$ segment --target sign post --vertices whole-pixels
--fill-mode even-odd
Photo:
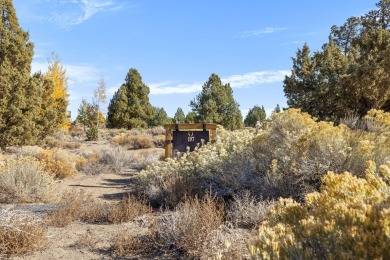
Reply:
[[[200,146],[210,141],[215,141],[216,137],[216,130],[217,124],[203,124],[199,123],[197,124],[173,124],[163,125],[166,131],[165,152],[165,159],[172,157],[172,152],[186,152],[188,146],[190,151],[194,151],[195,147],[199,144]]]

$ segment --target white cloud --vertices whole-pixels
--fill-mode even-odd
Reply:
[[[69,92],[71,100],[72,98],[72,92],[73,94],[77,93],[76,89],[82,87],[88,87],[92,85],[96,85],[101,76],[100,72],[95,66],[91,65],[82,65],[62,64],[66,70],[66,74],[68,78]],[[34,72],[40,71],[44,73],[47,71],[48,66],[48,62],[33,62],[31,71]]]
[[[243,88],[250,87],[255,85],[271,83],[283,81],[285,76],[291,72],[283,69],[278,71],[267,71],[253,72],[241,75],[233,75],[226,78],[221,79],[223,83],[230,83],[232,88]],[[203,82],[198,82],[187,84],[177,84],[175,85],[170,82],[164,82],[160,83],[153,83],[148,85],[150,89],[150,93],[155,95],[174,94],[181,94],[199,92],[202,88]]]
[[[241,75],[233,75],[226,78],[222,78],[221,80],[225,83],[230,83],[231,87],[234,88],[242,88],[249,87],[255,85],[271,83],[283,81],[285,77],[285,75],[287,75],[291,72],[287,70],[280,70],[276,71],[267,71],[253,72]]]
[[[34,11],[34,17],[39,20],[47,22],[51,22],[56,24],[64,28],[68,28],[82,23],[90,19],[95,15],[100,12],[107,11],[117,11],[121,9],[124,5],[123,3],[119,4],[117,0],[61,0],[57,1],[49,0],[30,0],[25,4],[31,3],[31,7]]]
[[[288,42],[280,44],[281,46],[292,45],[300,45],[305,43],[305,41],[291,41],[293,42]]]
[[[153,94],[157,95],[170,94],[181,94],[197,92],[201,90],[203,83],[199,82],[190,84],[185,84],[171,85],[170,86],[171,82],[165,82],[161,83],[153,83],[148,85],[150,89],[150,93]]]
[[[254,30],[246,31],[242,32],[241,35],[243,37],[257,36],[263,34],[268,34],[283,31],[287,30],[287,28],[285,27],[266,27],[266,28],[258,30]]]

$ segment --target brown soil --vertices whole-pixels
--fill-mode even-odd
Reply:
[[[12,257],[12,259],[27,259],[32,260],[45,259],[64,259],[68,260],[101,259],[113,259],[110,249],[111,239],[121,230],[128,229],[134,235],[142,235],[147,233],[148,227],[153,220],[153,214],[143,216],[132,222],[121,224],[89,224],[78,222],[74,223],[62,228],[48,227],[48,243],[44,250],[23,256]],[[119,174],[105,173],[97,175],[87,175],[80,173],[72,178],[56,181],[56,188],[59,194],[71,189],[83,189],[90,193],[96,198],[105,203],[116,203],[135,188],[134,180],[137,174],[137,169],[127,169],[125,174]],[[0,207],[28,211],[34,214],[43,215],[55,209],[56,205],[46,205],[42,204],[36,205],[27,204],[13,205],[0,205]],[[101,141],[97,142],[85,142],[77,149],[72,152],[77,153],[87,151],[97,151],[109,148],[110,144],[106,141]],[[137,256],[131,257],[128,259],[169,259],[168,257],[158,256]],[[87,234],[92,238],[89,243],[80,243],[80,241],[84,241]],[[136,153],[141,151],[128,150],[129,153]]]

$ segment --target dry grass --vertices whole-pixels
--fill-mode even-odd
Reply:
[[[6,161],[4,165],[0,167],[0,203],[22,203],[45,202],[50,202],[56,199],[54,188],[54,183],[53,178],[43,171],[39,163],[34,159],[30,157],[25,157],[14,160]]]
[[[148,150],[144,151],[141,151],[135,156],[134,161],[134,166],[139,169],[144,169],[148,166],[156,163],[164,159],[164,151],[160,150]]]
[[[41,152],[36,156],[38,160],[42,163],[45,171],[56,178],[62,179],[73,176],[76,172],[76,164],[73,157],[63,150],[59,149],[55,149],[53,150],[45,150]]]
[[[71,149],[75,149],[80,148],[81,144],[76,142],[66,142],[59,140],[54,139],[50,139],[46,141],[46,146],[50,148],[54,148]]]
[[[38,146],[23,146],[19,147],[10,147],[8,148],[8,152],[15,154],[16,154],[17,157],[37,157],[35,156],[44,150],[44,149]]]
[[[129,196],[125,198],[124,198],[115,206],[111,208],[108,214],[108,220],[113,223],[121,223],[130,221],[136,218],[137,217],[151,212],[151,208],[150,207],[145,200],[140,200],[133,196]]]
[[[147,133],[152,135],[155,136],[161,135],[165,135],[166,131],[163,126],[157,126],[155,127],[154,127],[150,129],[147,130]]]
[[[111,149],[105,150],[102,153],[102,157],[101,155],[100,161],[108,167],[110,171],[119,174],[123,173],[124,168],[129,166],[133,160],[132,156],[125,152],[124,148],[117,146],[119,147],[112,147]]]
[[[169,248],[170,247],[180,251],[184,251],[189,256],[194,257],[202,255],[202,244],[209,239],[208,238],[212,231],[218,228],[222,224],[224,216],[224,209],[223,204],[219,203],[213,198],[207,195],[203,199],[193,198],[188,198],[176,208],[176,211],[164,213],[162,217],[157,222],[154,228],[154,231],[156,235],[156,243],[160,244],[163,247]]]
[[[95,232],[89,229],[88,229],[85,234],[84,234],[74,243],[73,247],[78,248],[86,248],[90,250],[92,250],[96,248],[98,243],[100,243],[102,240]]]
[[[41,219],[21,212],[4,210],[0,210],[0,260],[2,256],[13,255],[19,255],[28,253],[43,248],[47,239],[46,234],[46,229]]]
[[[245,228],[249,229],[257,227],[259,223],[265,219],[270,202],[268,201],[259,201],[252,197],[249,191],[244,191],[241,193],[233,195],[233,200],[229,206],[227,212],[227,220],[231,222],[235,227],[241,228]]]
[[[77,220],[88,223],[96,223],[107,222],[107,215],[108,207],[96,201],[91,195],[87,193],[83,190],[73,190],[69,191],[63,195],[57,209],[47,215],[47,221],[50,225],[58,227],[62,227],[67,225]]]
[[[247,247],[248,241],[256,235],[257,230],[238,229],[226,224],[223,224],[215,230],[212,231],[207,240],[203,245],[202,250],[202,254],[199,259],[228,260],[233,260],[250,259],[249,253]]]
[[[88,175],[98,175],[104,172],[105,171],[104,166],[101,162],[103,156],[104,155],[100,152],[92,151],[94,152],[87,153],[83,153],[81,158],[80,156],[76,161],[76,169]]]
[[[155,147],[159,148],[163,148],[165,144],[165,135],[155,135],[157,136],[153,136],[153,142],[155,146]]]
[[[153,140],[152,136],[140,134],[141,135],[125,134],[121,134],[117,136],[116,136],[111,139],[111,141],[120,145],[129,147],[131,149],[140,149],[153,148],[154,146]]]
[[[122,257],[124,258],[133,256],[139,254],[144,247],[145,249],[145,245],[142,240],[131,235],[131,231],[125,229],[116,234],[112,240],[111,245],[111,252],[114,257]]]

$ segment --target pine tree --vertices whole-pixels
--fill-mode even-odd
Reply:
[[[153,108],[149,102],[149,87],[142,82],[142,77],[136,69],[130,69],[126,77],[125,82],[115,94],[109,104],[107,118],[108,127],[117,128],[125,127],[129,128],[138,127],[147,127],[147,122],[150,121],[154,114]]]
[[[150,119],[148,125],[152,127],[157,126],[161,126],[166,124],[170,124],[172,121],[168,116],[164,108],[155,107],[154,110],[154,115],[151,120]]]
[[[110,103],[108,107],[107,118],[107,127],[112,128],[121,128],[128,127],[128,123],[130,119],[129,116],[128,109],[128,105],[127,92],[126,88],[123,84],[114,94],[112,100],[111,98]]]
[[[191,101],[190,105],[192,109],[197,115],[201,122],[210,123],[215,123],[223,125],[225,128],[234,130],[242,127],[242,115],[239,109],[239,104],[234,100],[232,89],[229,84],[222,84],[222,82],[218,75],[212,73],[207,82],[203,85],[201,93],[197,96],[195,100]]]
[[[189,112],[188,112],[185,118],[185,123],[189,124],[198,123],[199,121],[196,113],[192,111],[191,111]]]
[[[17,20],[16,13],[11,0],[0,0],[0,148],[5,149],[7,145],[14,145],[27,144],[35,142],[37,134],[34,121],[37,116],[37,107],[39,104],[29,103],[35,100],[40,101],[36,96],[34,87],[38,87],[37,85],[31,86],[31,78],[30,73],[33,54],[33,45],[29,40],[29,34],[20,27]]]
[[[263,122],[266,118],[266,113],[264,107],[254,106],[254,107],[250,109],[244,121],[245,126],[250,127],[254,127],[259,123]]]
[[[62,113],[58,113],[57,107],[54,105],[55,101],[53,97],[54,86],[52,80],[48,79],[41,73],[37,71],[32,77],[30,83],[30,89],[35,89],[35,95],[30,96],[35,98],[35,101],[30,99],[30,103],[37,104],[37,110],[36,112],[37,116],[35,120],[35,127],[38,134],[38,140],[43,140],[47,136],[54,134],[56,130],[58,130],[59,123],[61,122],[63,117]]]
[[[296,58],[293,58],[293,66],[291,75],[286,77],[284,81],[284,90],[289,107],[300,108],[321,120],[331,120],[336,121],[349,114],[356,114],[363,116],[371,109],[380,109],[390,112],[390,0],[382,0],[377,3],[377,8],[360,17],[351,17],[341,26],[332,26],[328,43],[324,44],[322,51],[311,54],[309,48],[306,44],[297,53]]]
[[[179,107],[176,112],[173,119],[174,119],[174,123],[180,124],[181,123],[185,123],[186,119],[186,117],[182,109],[182,108]]]

